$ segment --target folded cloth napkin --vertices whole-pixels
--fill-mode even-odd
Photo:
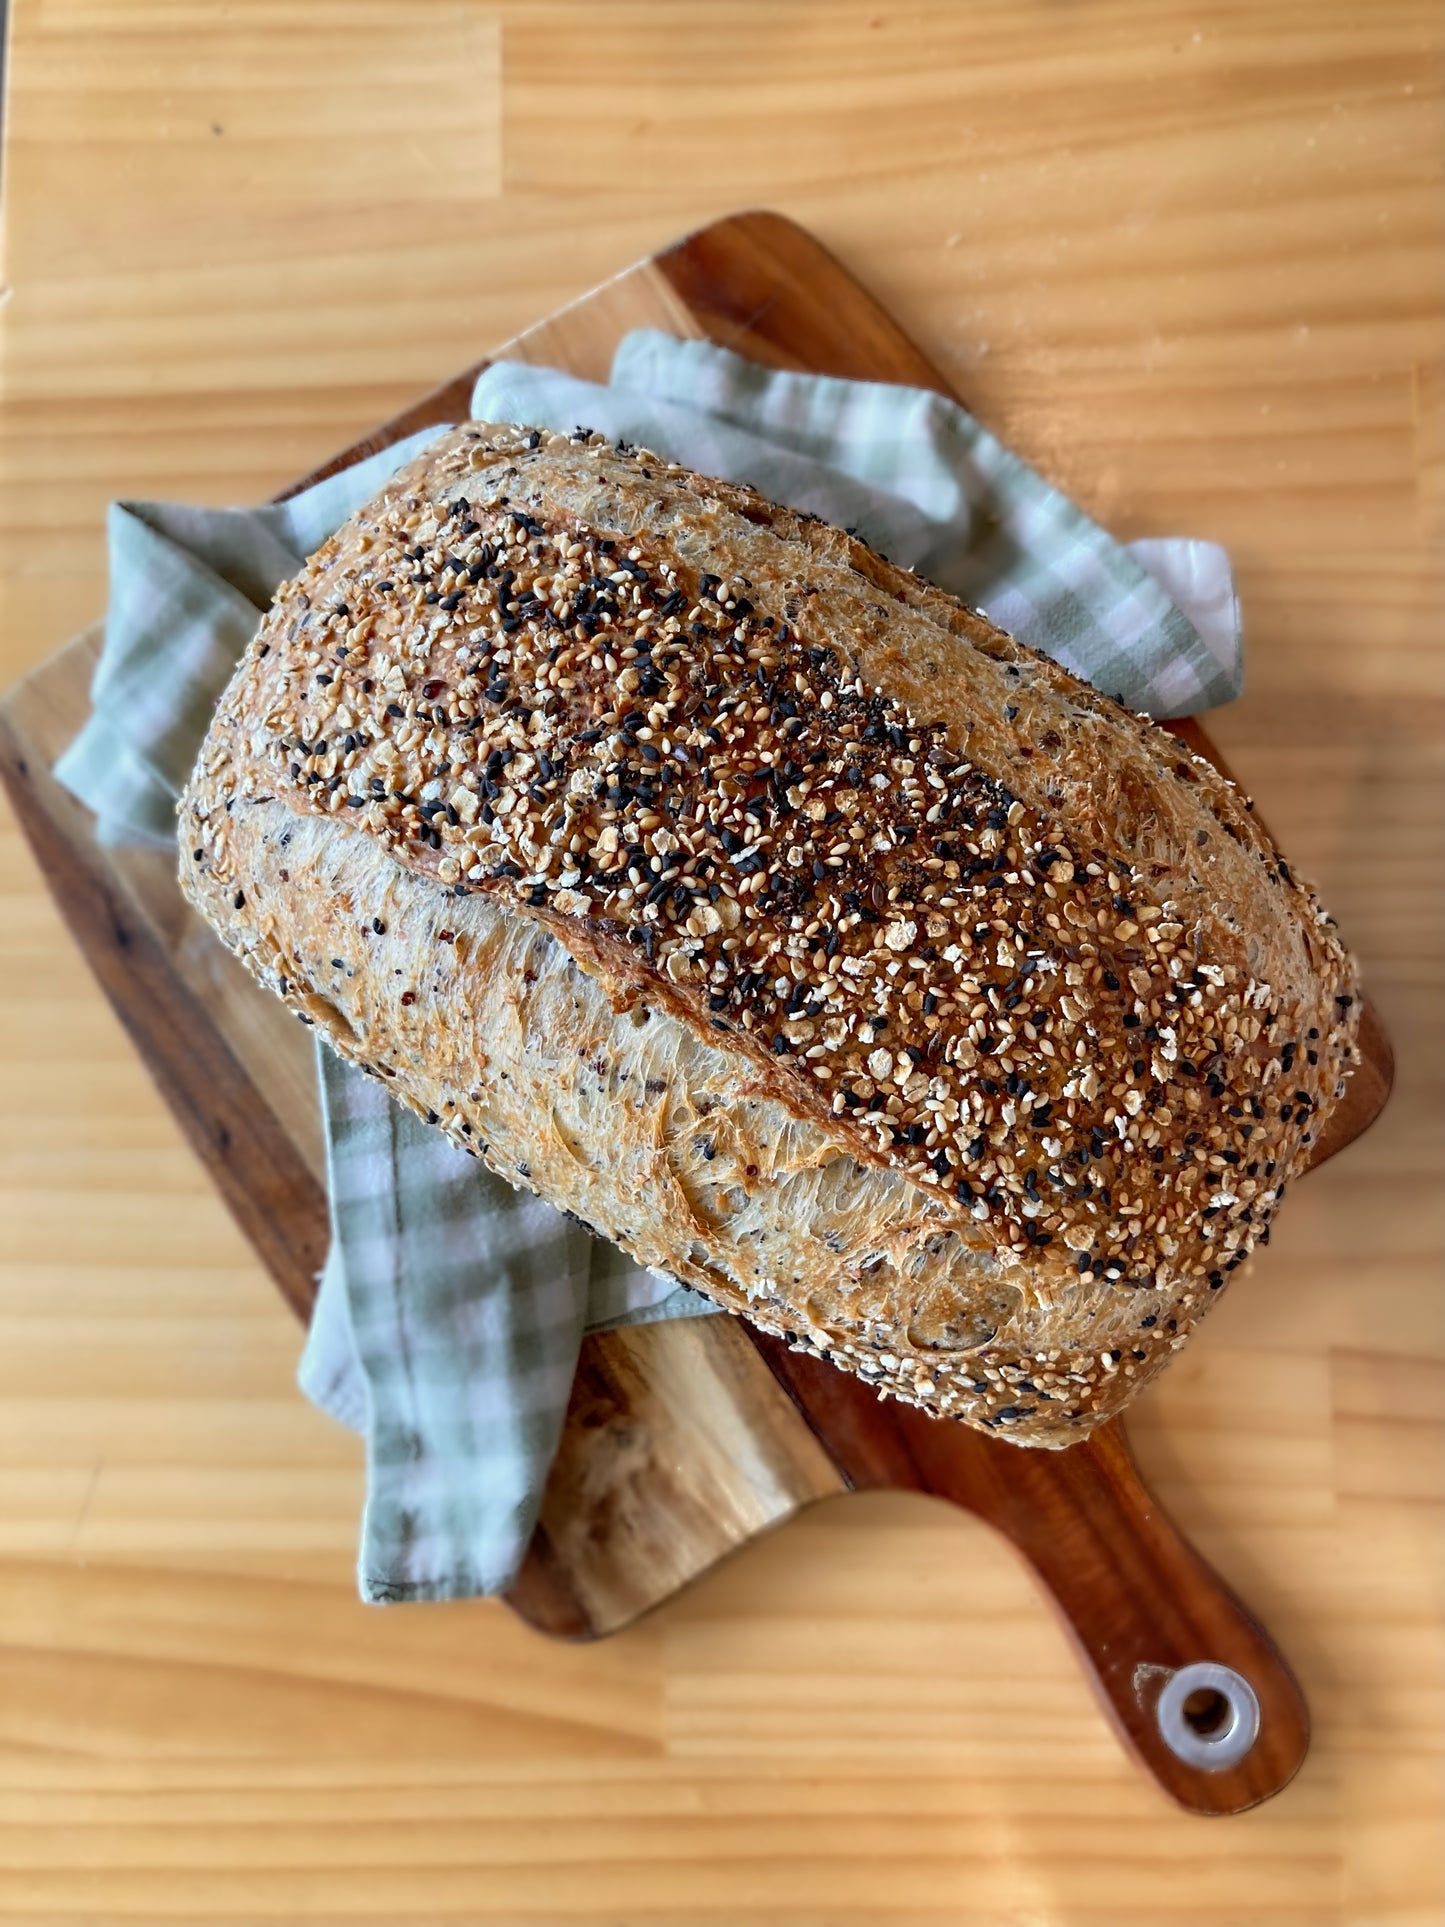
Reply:
[[[711,1310],[706,1301],[593,1239],[539,1201],[513,1191],[388,1099],[379,1087],[317,1046],[330,1180],[332,1242],[299,1378],[310,1398],[367,1437],[368,1488],[358,1571],[367,1600],[455,1597],[499,1590],[514,1576],[535,1522],[585,1330]],[[1242,678],[1238,616],[1227,557],[1214,544],[1180,539],[1118,544],[959,407],[927,391],[769,371],[713,346],[640,330],[621,342],[607,386],[520,364],[491,364],[474,389],[473,416],[565,430],[584,424],[846,525],[1131,706],[1161,717],[1193,713],[1237,695]],[[360,463],[286,503],[255,510],[212,510],[162,504],[115,504],[109,517],[111,592],[91,716],[55,773],[98,813],[100,838],[174,847],[174,806],[217,697],[277,585],[434,430]]]

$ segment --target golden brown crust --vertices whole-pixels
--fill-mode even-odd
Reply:
[[[845,1361],[862,1344],[903,1394],[1031,1441],[1057,1443],[1114,1409],[1194,1320],[1258,1238],[1347,1073],[1356,1016],[1353,972],[1330,924],[1227,782],[1177,743],[841,532],[639,452],[476,424],[451,434],[401,474],[283,589],[220,707],[183,809],[187,889],[244,955],[246,861],[229,815],[268,803],[351,832],[446,903],[479,894],[520,924],[544,925],[618,1010],[641,996],[834,1156],[907,1182],[914,1222],[953,1254],[926,1288],[888,1261],[880,1301],[856,1264],[798,1283],[806,1305],[773,1279],[766,1316]],[[326,972],[285,946],[266,969],[299,1008]],[[1000,1381],[966,1393],[935,1361],[968,1356]],[[422,1056],[397,1081],[426,1110],[437,1066]],[[363,1030],[355,1056],[390,1059],[386,1026]]]

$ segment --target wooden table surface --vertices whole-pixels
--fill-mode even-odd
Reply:
[[[1249,645],[1249,692],[1210,728],[1356,946],[1401,1058],[1385,1120],[1290,1199],[1268,1254],[1137,1408],[1131,1435],[1154,1489],[1274,1632],[1310,1696],[1317,1739],[1300,1778],[1264,1809],[1215,1823],[1175,1814],[1123,1758],[1022,1570],[982,1526],[921,1499],[859,1496],[818,1507],[628,1633],[586,1649],[547,1644],[493,1603],[368,1611],[354,1597],[360,1451],[294,1391],[297,1328],[182,1143],[69,941],[9,817],[0,835],[0,1921],[679,1923],[966,1927],[1439,1927],[1441,1892],[1445,1331],[1441,1311],[1441,542],[1444,502],[1440,13],[1433,3],[938,0],[916,5],[699,0],[525,4],[357,0],[13,0],[4,182],[6,252],[0,346],[0,682],[36,663],[104,604],[103,508],[111,496],[254,500],[548,309],[708,217],[765,202],[807,223],[883,300],[991,425],[1123,536],[1189,531],[1226,542],[1237,564]]]

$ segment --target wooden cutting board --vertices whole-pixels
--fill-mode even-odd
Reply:
[[[1307,1747],[1308,1717],[1295,1682],[1265,1633],[1172,1527],[1143,1488],[1117,1421],[1066,1453],[1029,1452],[882,1400],[865,1386],[727,1317],[615,1332],[587,1340],[536,1536],[509,1602],[536,1627],[562,1637],[590,1637],[622,1627],[743,1543],[813,1500],[850,1488],[907,1487],[951,1499],[990,1522],[1016,1545],[1061,1613],[1122,1737],[1168,1795],[1198,1813],[1236,1812],[1276,1792],[1295,1772]],[[0,702],[0,771],[63,914],[167,1100],[290,1304],[307,1316],[327,1241],[324,1165],[309,1035],[256,986],[182,902],[168,857],[98,846],[88,813],[50,779],[51,764],[85,717],[99,627],[65,647]],[[617,339],[640,324],[715,340],[771,365],[947,389],[941,377],[868,295],[801,229],[774,214],[750,213],[716,223],[619,276],[495,351],[604,380]],[[1381,1110],[1392,1078],[1389,1042],[1367,1008],[1363,1063],[1316,1150],[1317,1164],[1358,1135]],[[295,487],[428,424],[464,417],[480,362]],[[1232,1669],[1198,1693],[1180,1726],[1181,1668],[1205,1664]],[[1228,1723],[1247,1714],[1250,1691],[1258,1706],[1258,1737],[1241,1751]],[[1214,754],[1199,730],[1178,726],[1196,748]]]

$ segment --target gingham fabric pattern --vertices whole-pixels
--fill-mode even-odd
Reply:
[[[174,848],[176,801],[192,766],[218,697],[279,584],[401,465],[436,435],[432,428],[381,452],[285,503],[254,509],[217,509],[165,503],[113,503],[107,516],[109,588],[104,648],[92,682],[92,715],[56,764],[55,775],[97,813],[99,838],[104,843],[140,842]]]
[[[330,1175],[332,1242],[299,1378],[308,1397],[367,1437],[368,1488],[359,1562],[361,1595],[375,1601],[457,1597],[500,1590],[514,1577],[532,1531],[586,1329],[710,1311],[706,1301],[632,1262],[533,1198],[514,1191],[388,1099],[381,1087],[317,1046]],[[1119,545],[955,405],[921,391],[769,372],[720,349],[642,331],[622,341],[608,387],[516,364],[494,364],[476,385],[476,415],[568,430],[583,423],[856,529],[895,560],[917,568],[1133,706],[1164,716],[1193,712],[1239,693],[1239,625],[1227,560],[1214,545],[1180,539]],[[109,517],[111,592],[91,716],[55,773],[97,813],[101,838],[174,847],[174,805],[220,691],[277,585],[436,430],[428,430],[279,506],[235,511],[149,503],[117,503]]]

